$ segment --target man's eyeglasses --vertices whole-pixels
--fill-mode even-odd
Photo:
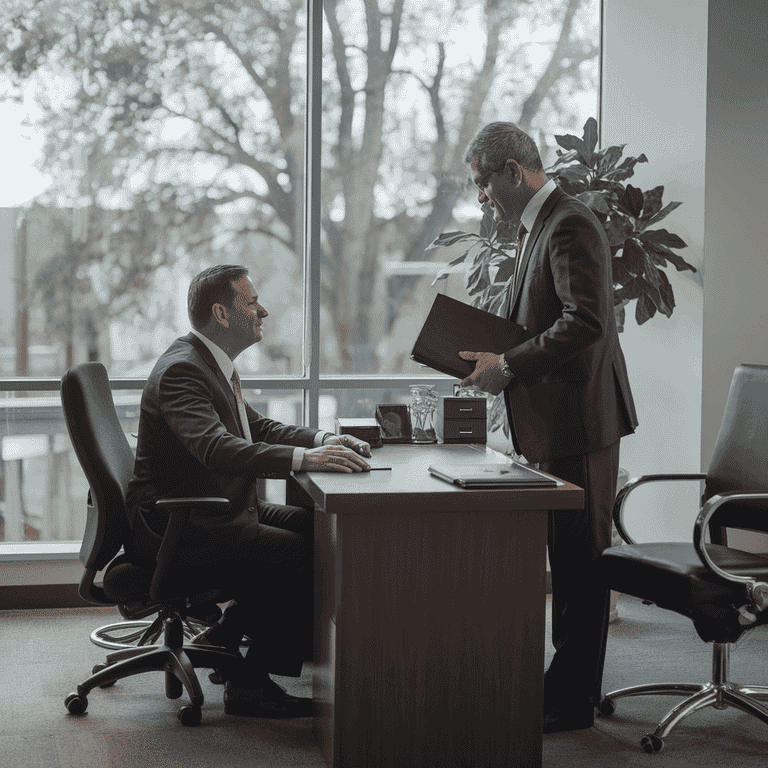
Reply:
[[[501,167],[487,172],[474,180],[474,184],[482,191],[486,188],[489,182],[490,178],[493,173],[500,173],[506,166],[506,161]]]

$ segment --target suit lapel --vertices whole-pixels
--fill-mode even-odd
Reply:
[[[526,270],[532,254],[537,247],[537,243],[543,229],[544,222],[554,208],[565,194],[558,186],[547,198],[539,212],[532,229],[528,236],[523,253],[518,255],[520,262],[516,271],[517,277],[514,287],[514,293],[509,304],[509,310],[507,317],[511,316],[521,293]]]
[[[230,407],[231,413],[231,420],[236,426],[237,434],[242,437],[243,433],[235,397],[231,387],[215,359],[205,344],[194,334],[191,333],[181,339],[191,344],[195,350],[209,367],[211,374]]]

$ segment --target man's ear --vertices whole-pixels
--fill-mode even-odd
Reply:
[[[504,171],[510,174],[510,178],[513,186],[518,187],[523,181],[523,171],[518,162],[512,159],[507,159],[505,166]]]
[[[226,307],[222,304],[216,303],[212,305],[212,315],[216,322],[228,329],[229,326],[228,313]]]

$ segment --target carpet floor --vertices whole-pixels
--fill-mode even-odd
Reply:
[[[82,609],[0,611],[0,655],[7,671],[0,678],[0,696],[4,716],[0,721],[0,768],[262,768],[323,768],[325,764],[313,736],[310,718],[281,721],[227,716],[223,710],[222,689],[200,675],[205,697],[202,723],[193,729],[180,726],[175,715],[180,702],[165,699],[163,675],[139,675],[89,695],[89,710],[84,717],[69,716],[63,698],[87,676],[92,666],[104,660],[105,651],[88,642],[92,629],[120,618],[112,609],[86,608]],[[735,709],[698,711],[671,732],[661,753],[646,756],[638,742],[679,699],[672,697],[639,697],[620,701],[616,713],[610,718],[597,717],[594,728],[544,737],[544,768],[609,767],[765,766],[768,755],[768,726]],[[619,620],[611,625],[605,672],[605,691],[645,682],[705,682],[711,673],[711,648],[699,640],[690,622],[670,612],[643,605],[639,600],[621,595],[618,606]],[[732,680],[768,685],[768,627],[759,628],[743,638],[732,655]],[[311,669],[308,664],[301,679],[276,678],[290,693],[311,695]],[[548,643],[547,662],[553,655]]]

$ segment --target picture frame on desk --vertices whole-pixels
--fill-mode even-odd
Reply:
[[[412,427],[409,408],[403,404],[378,404],[376,407],[375,418],[381,430],[383,444],[399,444],[412,442]]]

